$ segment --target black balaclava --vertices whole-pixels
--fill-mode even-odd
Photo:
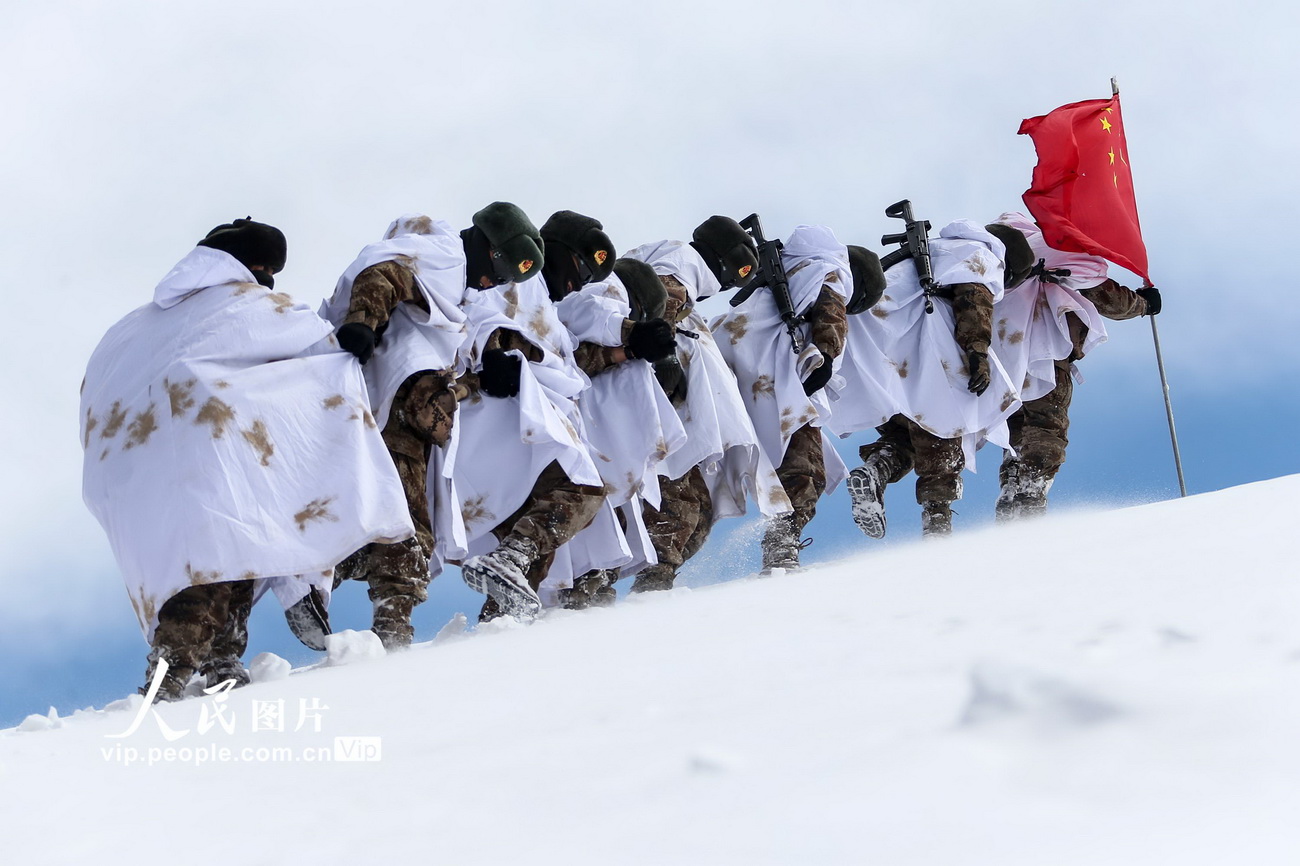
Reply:
[[[480,279],[486,276],[489,280],[491,288],[497,285],[494,268],[491,257],[490,244],[484,232],[475,225],[460,232],[466,259],[466,273],[467,287],[478,290],[484,289]]]

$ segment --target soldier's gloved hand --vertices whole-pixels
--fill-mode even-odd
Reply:
[[[655,319],[647,322],[639,322],[633,325],[625,345],[625,350],[629,358],[644,359],[651,362],[663,360],[676,351],[675,328],[663,319]]]
[[[684,371],[677,358],[674,356],[655,363],[654,368],[655,376],[666,395],[674,406],[680,406],[686,399],[688,386]]]
[[[378,342],[376,332],[366,324],[357,322],[343,324],[336,333],[336,337],[341,347],[355,356],[364,365],[371,357]]]
[[[832,365],[828,357],[822,364],[814,369],[803,383],[803,389],[809,397],[826,386],[833,374]]]
[[[518,395],[520,389],[521,359],[516,355],[512,355],[501,349],[490,349],[484,352],[482,360],[482,368],[479,374],[480,389],[491,397],[508,398]]]
[[[987,354],[979,351],[970,351],[967,356],[969,373],[968,390],[977,395],[982,395],[987,389],[991,380],[989,362]]]
[[[1159,314],[1162,308],[1161,296],[1159,291],[1154,285],[1136,290],[1136,294],[1143,298],[1146,303],[1147,308],[1146,315],[1153,316]]]

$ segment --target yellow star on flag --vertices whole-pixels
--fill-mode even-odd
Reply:
[[[1105,117],[1101,117],[1100,120],[1103,130],[1109,133],[1111,129],[1111,124]]]
[[[1108,153],[1109,159],[1112,166],[1115,164],[1115,153],[1112,148]]]

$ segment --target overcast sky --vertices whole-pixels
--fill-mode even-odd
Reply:
[[[246,215],[281,226],[289,238],[289,259],[277,286],[313,303],[329,294],[341,270],[399,214],[417,209],[464,227],[475,210],[496,198],[519,202],[539,224],[555,209],[570,208],[601,218],[619,249],[688,232],[708,215],[761,213],[769,235],[783,235],[801,221],[829,224],[843,241],[879,247],[885,205],[904,197],[937,226],[962,216],[987,221],[1020,203],[1034,163],[1033,143],[1014,134],[1021,120],[1069,102],[1108,96],[1110,76],[1118,76],[1152,276],[1166,296],[1161,328],[1171,380],[1188,408],[1179,429],[1232,450],[1230,474],[1202,469],[1193,489],[1300,470],[1283,426],[1297,415],[1298,319],[1285,227],[1300,196],[1294,168],[1297,10],[1294,4],[1089,2],[648,2],[340,3],[334,2],[72,3],[0,4],[0,203],[6,321],[0,445],[0,630],[10,642],[39,628],[28,658],[8,659],[10,677],[70,635],[107,630],[140,642],[104,536],[80,502],[77,391],[89,354],[110,324],[150,298],[153,285],[213,225]],[[1075,437],[1069,465],[1117,466],[1108,456],[1136,438],[1154,455],[1168,450],[1146,323],[1120,323],[1086,366],[1094,412],[1142,400],[1117,439]],[[1149,482],[1113,471],[1074,476],[1075,495],[1150,496]]]

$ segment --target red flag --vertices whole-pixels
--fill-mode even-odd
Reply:
[[[1023,120],[1017,134],[1028,134],[1033,139],[1039,160],[1023,200],[1043,232],[1045,243],[1058,250],[1097,255],[1139,274],[1149,284],[1147,253],[1140,228],[1118,94],[1109,99],[1091,100],[1065,105],[1045,115]]]

